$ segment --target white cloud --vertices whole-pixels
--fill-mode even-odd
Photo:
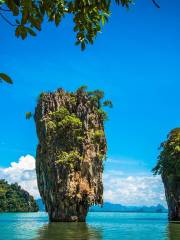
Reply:
[[[26,190],[32,195],[36,198],[40,197],[39,196],[39,192],[37,186],[36,174],[35,169],[35,159],[31,155],[21,156],[18,162],[12,162],[10,167],[6,168],[0,168],[0,178],[6,179],[9,183],[13,183],[17,182],[22,188]]]
[[[119,203],[125,205],[132,205],[136,206],[145,205],[149,206],[152,205],[156,205],[160,203],[164,205],[166,205],[163,185],[160,177],[158,175],[157,177],[144,175],[145,176],[131,176],[123,175],[122,172],[114,171],[109,171],[104,174],[104,200],[110,202],[115,203]]]
[[[122,171],[113,170],[111,171],[105,171],[104,176],[104,200],[109,202],[116,203],[120,203],[124,205],[148,205],[156,205],[160,203],[165,205],[165,199],[163,185],[161,181],[160,177],[156,177],[139,174],[135,176],[129,176],[125,175]],[[22,188],[26,190],[32,195],[36,198],[40,198],[39,193],[37,186],[36,174],[35,169],[35,158],[29,155],[20,157],[19,162],[12,162],[10,167],[6,168],[0,168],[0,178],[6,179],[9,183],[13,183],[17,182]]]

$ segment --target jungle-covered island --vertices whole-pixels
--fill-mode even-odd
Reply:
[[[106,157],[107,145],[104,130],[104,122],[107,118],[107,114],[102,108],[107,106],[112,107],[111,100],[103,101],[104,93],[98,90],[94,91],[87,91],[86,87],[81,87],[74,92],[67,92],[62,89],[58,89],[57,91],[48,93],[42,93],[39,98],[34,116],[39,142],[37,149],[36,162],[36,168],[38,185],[41,196],[49,216],[50,221],[85,221],[90,205],[103,204],[103,185],[102,181],[103,163]]]
[[[0,212],[37,212],[39,209],[37,204],[33,197],[26,191],[21,188],[17,183],[13,184],[8,184],[8,182],[2,179],[0,181]]]
[[[168,135],[167,140],[163,142],[160,146],[160,150],[161,150],[157,164],[154,168],[153,171],[155,175],[160,174],[162,178],[163,184],[164,182],[165,193],[168,206],[168,210],[169,220],[172,221],[180,221],[180,128],[174,128]]]

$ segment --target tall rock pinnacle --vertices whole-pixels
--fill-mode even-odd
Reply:
[[[101,101],[103,97],[103,92],[97,91],[91,92],[87,92],[83,86],[74,93],[66,92],[62,89],[58,89],[55,93],[42,93],[39,98],[34,116],[39,142],[37,147],[36,162],[36,170],[39,190],[47,211],[49,215],[50,221],[85,221],[89,206],[103,203],[103,185],[102,181],[103,165],[103,161],[106,155],[106,140],[104,132],[104,125],[105,113],[102,109],[102,105]],[[110,101],[105,101],[104,106],[108,105]]]

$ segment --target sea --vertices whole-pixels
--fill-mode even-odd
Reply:
[[[49,223],[47,214],[44,212],[40,212],[36,213],[0,213],[0,240],[72,240],[142,240],[180,240],[180,224],[168,223],[167,217],[167,213],[131,213],[109,212],[91,212],[88,214],[86,223]]]

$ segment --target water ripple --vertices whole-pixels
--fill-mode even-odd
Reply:
[[[180,240],[180,225],[178,224],[168,223],[166,214],[156,213],[89,213],[87,220],[87,223],[48,223],[48,218],[46,213],[7,213],[5,214],[0,214],[0,240],[73,240],[137,240]]]

